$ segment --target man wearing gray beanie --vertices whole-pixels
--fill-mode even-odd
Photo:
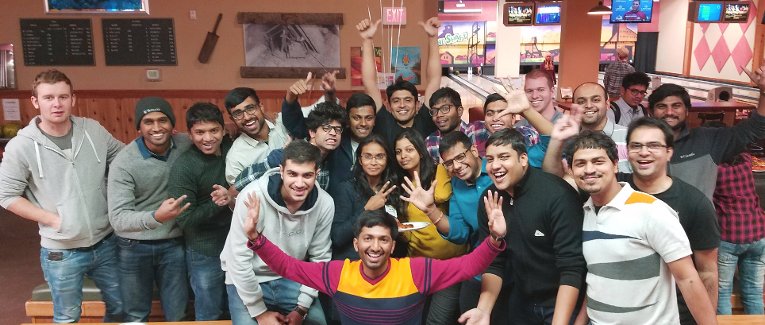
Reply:
[[[135,108],[136,127],[139,132],[138,138],[127,145],[117,156],[110,167],[108,178],[108,199],[109,219],[118,237],[120,264],[120,282],[124,303],[126,321],[147,322],[151,310],[153,286],[157,283],[164,315],[167,321],[179,321],[185,319],[188,294],[186,263],[181,229],[174,219],[189,206],[184,202],[185,196],[168,199],[167,188],[169,171],[175,160],[190,147],[191,142],[186,134],[173,134],[175,117],[169,103],[160,97],[145,97],[138,101]]]

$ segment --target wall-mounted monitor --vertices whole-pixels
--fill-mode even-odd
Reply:
[[[730,1],[725,3],[722,17],[722,21],[728,23],[744,23],[748,22],[749,12],[751,8],[749,2]]]
[[[653,0],[613,0],[611,5],[612,13],[610,17],[610,23],[646,23],[651,22],[653,7]]]
[[[535,6],[533,2],[509,2],[504,4],[503,9],[503,22],[505,26],[516,26],[531,25],[533,21],[534,11]]]
[[[689,20],[698,23],[714,23],[722,21],[724,2],[709,2],[703,1],[705,2],[691,2],[689,5]]]
[[[536,6],[534,25],[541,25],[560,24],[561,14],[561,2],[539,2]]]

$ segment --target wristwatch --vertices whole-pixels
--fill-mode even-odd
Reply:
[[[306,319],[308,312],[308,310],[307,309],[303,307],[298,305],[293,310],[297,312],[302,318],[302,319]]]
[[[499,242],[505,238],[504,236],[498,237],[496,237],[492,234],[490,234],[491,238],[496,242]]]

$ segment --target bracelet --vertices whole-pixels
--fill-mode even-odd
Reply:
[[[440,215],[433,223],[433,225],[436,225],[443,219],[444,215],[442,211]]]

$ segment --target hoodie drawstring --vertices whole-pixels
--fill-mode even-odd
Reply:
[[[98,153],[92,140],[91,137],[87,131],[88,130],[84,130],[84,133],[90,144],[92,149],[93,149],[94,155],[98,162],[99,163],[101,163],[101,161],[98,155]]]
[[[34,145],[37,163],[38,170],[39,176],[41,179],[44,178],[43,171],[41,163],[41,159],[39,147],[39,143],[37,141],[33,141]]]

